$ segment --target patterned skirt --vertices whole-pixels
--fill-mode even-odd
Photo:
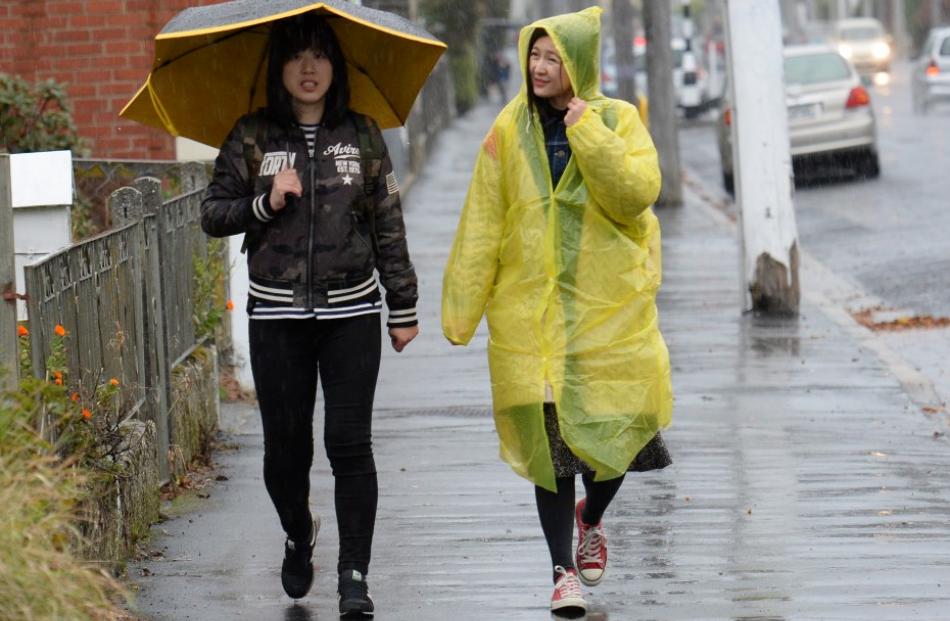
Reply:
[[[545,426],[550,446],[555,475],[559,478],[568,477],[584,473],[594,473],[593,469],[579,458],[573,454],[560,435],[558,419],[555,405],[551,403],[544,403]],[[634,471],[641,472],[662,469],[672,464],[671,456],[659,432],[641,450],[628,467],[626,471]]]

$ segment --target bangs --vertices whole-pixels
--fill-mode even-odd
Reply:
[[[279,62],[285,63],[301,52],[310,50],[317,54],[331,56],[331,46],[330,39],[335,35],[322,19],[304,16],[276,25],[271,38],[272,43],[277,48],[273,51]]]

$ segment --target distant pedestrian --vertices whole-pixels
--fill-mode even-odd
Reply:
[[[454,344],[468,344],[483,315],[487,313],[494,416],[503,458],[516,472],[535,483],[537,509],[552,561],[555,586],[550,609],[573,612],[587,608],[579,582],[594,586],[602,580],[607,565],[607,542],[601,518],[628,472],[664,468],[672,462],[658,431],[670,423],[672,404],[668,352],[659,330],[655,296],[660,283],[660,233],[657,219],[650,208],[661,188],[657,154],[635,108],[627,102],[605,98],[599,91],[598,65],[600,8],[540,20],[522,30],[518,50],[527,76],[520,93],[498,116],[480,151],[443,282],[442,321],[444,334]],[[575,477],[580,473],[587,496],[575,504]],[[575,518],[579,534],[576,551],[571,548]]]
[[[492,68],[494,76],[494,81],[499,93],[500,102],[504,104],[508,102],[507,88],[507,84],[510,78],[510,65],[503,51],[496,51],[492,56]]]
[[[340,541],[337,568],[341,615],[372,613],[374,608],[366,582],[377,507],[378,488],[371,436],[372,411],[381,353],[381,296],[374,269],[386,289],[389,335],[395,351],[401,351],[418,333],[416,313],[417,281],[407,248],[398,188],[380,131],[373,119],[351,112],[346,63],[334,32],[319,15],[308,13],[277,22],[270,33],[266,108],[241,118],[228,136],[215,163],[215,172],[202,206],[202,227],[212,237],[245,233],[249,273],[250,358],[264,430],[264,481],[287,537],[281,575],[284,589],[293,599],[305,596],[313,581],[312,557],[319,521],[313,519],[309,505],[309,478],[313,455],[313,419],[318,376],[324,393],[324,442],[335,482],[335,509]]]

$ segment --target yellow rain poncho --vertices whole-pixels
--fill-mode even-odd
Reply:
[[[518,53],[524,71],[532,31],[542,27],[553,40],[577,95],[589,104],[581,119],[566,131],[573,154],[557,187],[553,188],[538,113],[529,105],[526,80],[519,95],[502,110],[482,145],[444,277],[442,319],[444,335],[455,344],[467,344],[486,311],[490,334],[489,359],[495,420],[503,458],[519,474],[552,491],[557,488],[542,414],[547,385],[553,394],[562,437],[573,452],[596,470],[597,481],[620,477],[639,452],[670,421],[672,405],[668,352],[659,330],[655,296],[661,280],[659,224],[650,207],[659,193],[660,177],[656,151],[632,104],[604,97],[599,91],[600,8],[590,8],[582,12],[543,19],[521,30]]]

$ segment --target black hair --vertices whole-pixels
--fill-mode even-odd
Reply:
[[[346,64],[339,42],[334,32],[325,19],[312,11],[276,22],[273,26],[269,36],[268,47],[267,86],[268,112],[279,123],[285,127],[291,127],[296,120],[293,110],[291,97],[283,83],[283,66],[297,54],[308,49],[326,56],[331,62],[333,73],[332,83],[326,95],[322,124],[331,128],[337,126],[347,118],[350,96],[350,92]]]
[[[533,31],[528,44],[527,51],[527,56],[525,60],[525,69],[524,73],[527,84],[527,96],[530,107],[536,111],[540,111],[540,107],[543,102],[543,99],[534,94],[530,66],[531,50],[536,42],[541,38],[549,36],[546,30],[542,28],[538,28]]]

